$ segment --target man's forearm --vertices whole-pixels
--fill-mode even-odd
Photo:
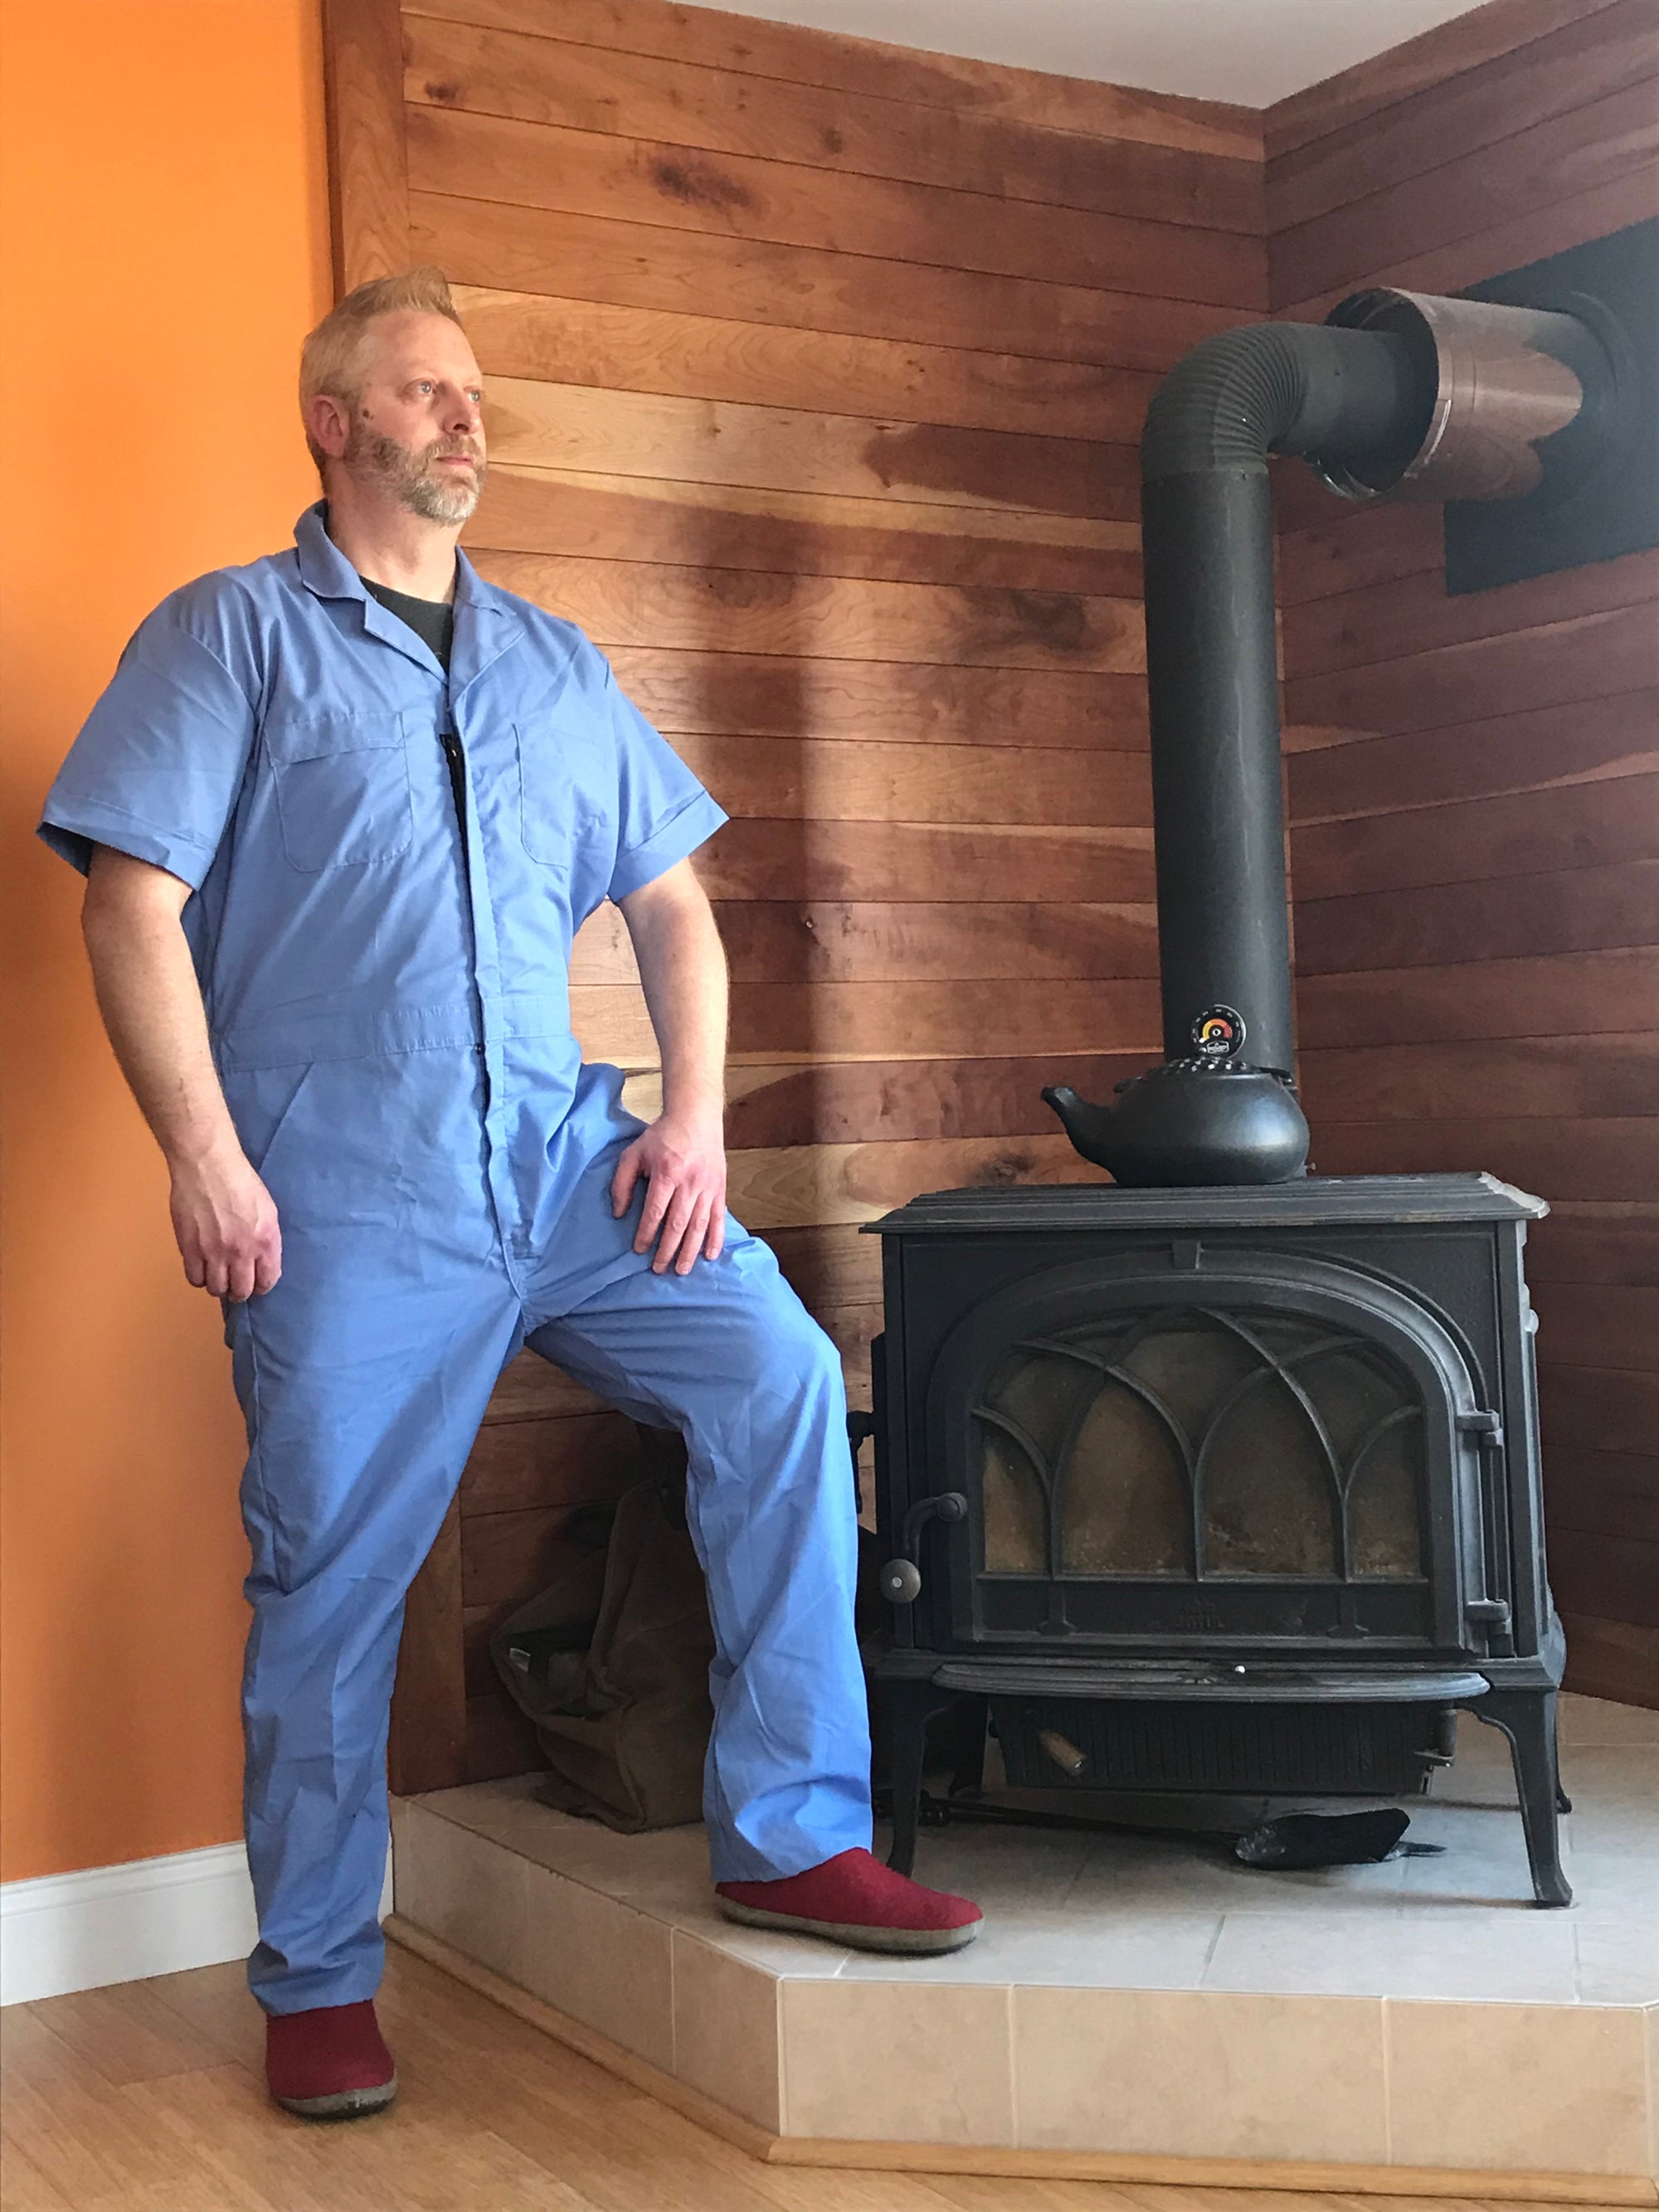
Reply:
[[[700,1257],[717,1259],[724,1244],[726,1176],[722,1124],[728,990],[725,958],[713,914],[687,860],[622,901],[661,1057],[663,1081],[663,1114],[621,1153],[611,1188],[613,1212],[624,1213],[641,1176],[647,1188],[635,1238],[635,1250],[642,1253],[656,1243],[653,1270],[686,1274]]]
[[[272,1200],[244,1155],[212,1061],[204,1006],[180,919],[189,887],[161,869],[102,847],[94,853],[83,912],[83,927],[101,1014],[124,1074],[169,1164],[172,1221],[188,1281],[211,1294],[239,1302],[270,1290],[282,1273],[280,1228]]]
[[[725,957],[713,916],[700,891],[695,896],[629,912],[628,916],[646,1000],[661,1056],[665,1115],[720,1114],[723,1107],[729,994]]]
[[[239,1146],[213,1063],[200,988],[179,920],[188,886],[128,856],[101,849],[95,854],[83,909],[83,927],[100,1013],[126,1081],[170,1165],[178,1170]]]

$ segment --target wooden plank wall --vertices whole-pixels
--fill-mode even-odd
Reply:
[[[1658,554],[1643,553],[1467,597],[1444,595],[1439,508],[1345,509],[1302,477],[1283,487],[1281,568],[1291,808],[1302,1070],[1317,1166],[1326,1173],[1483,1168],[1546,1196],[1555,1211],[1528,1243],[1537,1310],[1552,1582],[1571,1635],[1570,1681],[1588,1691],[1659,1705],[1659,903]],[[1362,282],[1448,292],[1659,212],[1659,5],[1646,0],[1504,0],[1271,110],[1266,118],[1272,288],[1276,313],[1312,320]]]
[[[1498,0],[1260,116],[641,0],[327,0],[342,280],[431,258],[455,283],[490,385],[494,480],[468,543],[486,573],[580,623],[734,817],[702,860],[733,966],[732,1194],[842,1348],[857,1400],[878,1313],[876,1254],[857,1224],[924,1188],[1085,1174],[1036,1099],[1060,1076],[1095,1097],[1158,1049],[1133,442],[1156,377],[1202,335],[1268,309],[1311,319],[1362,280],[1448,290],[1653,213],[1656,0]],[[1491,1168],[1548,1195],[1557,1210],[1534,1241],[1554,1577],[1582,1687],[1659,1701],[1659,1257],[1656,1249],[1655,560],[1646,555],[1458,600],[1443,593],[1437,510],[1343,510],[1302,478],[1280,487],[1285,661],[1304,1073],[1321,1169]],[[565,1379],[526,1360],[508,1373],[410,1609],[394,1716],[393,1783],[405,1790],[516,1770],[535,1756],[489,1676],[484,1638],[505,1609],[555,1571],[572,1513],[637,1471],[631,1434]],[[653,1105],[653,1044],[618,917],[603,913],[581,936],[573,1000],[588,1054],[621,1061],[641,1111]]]
[[[492,483],[466,542],[486,575],[580,623],[733,818],[699,860],[732,963],[731,1193],[843,1351],[854,1400],[868,1403],[867,1342],[878,1323],[878,1251],[857,1225],[921,1190],[980,1181],[1089,1177],[1037,1096],[1054,1079],[1097,1097],[1158,1051],[1134,444],[1158,374],[1203,336],[1267,307],[1260,118],[1240,111],[951,59],[653,0],[410,0],[397,139],[357,175],[407,174],[408,258],[438,263],[453,283],[489,384]],[[406,1790],[522,1768],[532,1755],[490,1675],[484,1638],[504,1610],[552,1573],[570,1510],[629,1479],[635,1455],[626,1426],[529,1359],[506,1377],[449,1524],[411,1598],[394,1731],[394,1785]],[[572,1000],[586,1055],[624,1065],[640,1111],[658,1097],[653,1045],[621,918],[606,908],[580,936]]]

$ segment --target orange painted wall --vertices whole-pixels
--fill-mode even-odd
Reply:
[[[3,747],[0,749],[0,879],[6,888],[3,1595],[4,1877],[22,1878],[222,1842],[240,1834],[237,1700],[246,1556],[235,1501],[242,1443],[215,1304],[185,1285],[167,1225],[165,1174],[101,1035],[80,944],[78,878],[32,838],[43,789],[136,623],[167,590],[197,573],[279,547],[314,489],[293,399],[298,341],[330,296],[318,0],[0,0],[4,283]]]

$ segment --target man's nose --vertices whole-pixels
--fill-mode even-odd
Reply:
[[[455,395],[446,411],[446,427],[449,434],[463,434],[481,441],[483,434],[482,416],[478,405],[465,393]]]

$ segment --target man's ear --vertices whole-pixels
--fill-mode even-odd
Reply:
[[[337,459],[343,457],[349,438],[350,423],[348,410],[337,398],[324,392],[313,395],[307,406],[307,427],[317,447],[327,457]]]

